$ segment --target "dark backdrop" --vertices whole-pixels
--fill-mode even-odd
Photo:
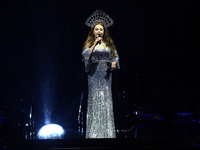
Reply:
[[[77,132],[77,116],[81,93],[85,94],[84,101],[84,108],[87,100],[87,76],[84,70],[84,64],[81,60],[81,55],[82,47],[90,28],[85,25],[85,21],[96,9],[100,9],[106,12],[114,21],[114,25],[108,28],[117,48],[120,58],[120,70],[114,71],[113,76],[113,89],[114,107],[116,126],[123,124],[120,120],[127,114],[133,113],[135,103],[145,106],[145,113],[156,113],[164,116],[171,112],[194,112],[199,100],[199,79],[198,68],[199,59],[197,43],[199,41],[197,35],[197,22],[199,19],[197,1],[193,0],[176,0],[172,1],[168,0],[140,0],[120,1],[112,0],[90,1],[58,0],[30,0],[24,1],[0,0],[0,105],[1,115],[6,117],[6,123],[15,126],[24,126],[25,123],[29,123],[29,116],[30,106],[33,101],[34,105],[35,127],[40,128],[45,122],[45,118],[44,114],[52,120],[50,122],[59,124],[65,128],[72,138]],[[137,89],[140,93],[137,97]]]

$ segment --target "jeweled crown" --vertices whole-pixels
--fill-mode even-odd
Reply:
[[[111,18],[105,13],[101,10],[97,10],[89,17],[88,17],[85,23],[87,26],[92,27],[93,27],[96,22],[101,21],[107,29],[109,27],[112,25],[113,25],[114,22],[113,22],[112,18]]]

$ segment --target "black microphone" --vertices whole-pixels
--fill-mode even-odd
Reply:
[[[100,44],[101,46],[101,40],[97,42]],[[98,37],[101,37],[100,33]]]

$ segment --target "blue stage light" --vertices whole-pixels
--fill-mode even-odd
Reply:
[[[50,124],[43,126],[39,131],[37,135],[38,139],[62,139],[65,133],[64,129],[59,125],[55,124]]]

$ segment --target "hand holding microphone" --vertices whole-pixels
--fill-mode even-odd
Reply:
[[[100,34],[99,34],[95,41],[94,42],[93,46],[91,47],[90,48],[90,54],[93,52],[94,48],[97,44],[101,44],[101,42],[102,38]]]
[[[101,45],[101,42],[102,38],[100,34],[99,34],[97,39],[94,41],[96,41],[96,45],[99,44]]]
[[[97,42],[101,45],[101,40],[102,38]],[[99,36],[100,37],[101,37],[100,33]]]

